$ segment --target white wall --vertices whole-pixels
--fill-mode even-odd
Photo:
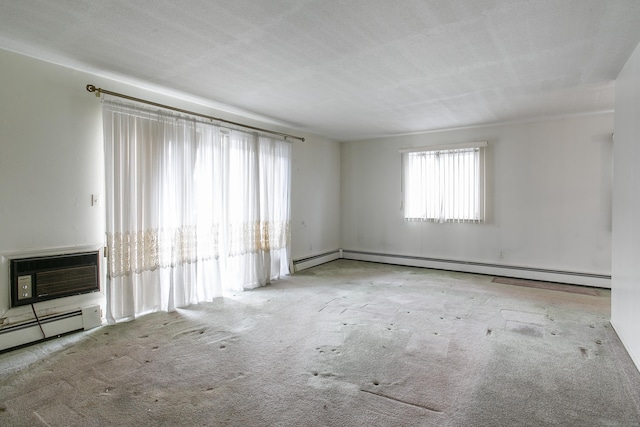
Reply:
[[[609,276],[610,272],[611,208],[611,181],[613,113],[560,119],[532,123],[482,127],[344,143],[342,147],[342,249],[347,250],[532,268]],[[483,224],[444,224],[405,222],[400,208],[401,194],[401,168],[399,148],[466,142],[487,141],[487,222]],[[481,267],[456,264],[453,269],[545,279],[534,272],[505,270],[489,271]],[[561,280],[584,284],[592,279],[566,276]],[[597,279],[600,286],[608,286],[610,281]]]
[[[316,137],[310,137],[303,143],[296,143],[293,147],[292,200],[292,252],[294,260],[338,250],[340,246],[340,144],[336,142],[329,142]]]
[[[31,253],[59,248],[102,247],[104,240],[104,207],[91,207],[91,194],[104,192],[101,105],[96,97],[84,89],[89,82],[99,87],[236,121],[304,136],[308,142],[294,143],[293,156],[292,212],[292,258],[299,258],[324,250],[339,248],[339,144],[333,141],[231,114],[185,100],[142,89],[101,77],[0,50],[0,199],[0,317],[0,326],[32,318],[30,307],[10,309],[9,273],[7,256],[18,253]],[[103,303],[103,295],[93,294],[40,303],[36,307],[43,316],[94,303]]]
[[[0,326],[32,318],[31,307],[26,307],[10,310],[9,265],[5,256],[66,248],[102,247],[104,214],[101,207],[91,207],[91,195],[104,193],[101,132],[100,103],[84,90],[84,78],[76,72],[0,50],[0,94],[0,252],[2,259],[0,266]],[[102,295],[92,294],[37,304],[40,316],[103,302]]]
[[[614,171],[613,234],[612,245],[612,305],[611,322],[638,368],[640,368],[640,192],[640,44],[619,75],[616,83]]]

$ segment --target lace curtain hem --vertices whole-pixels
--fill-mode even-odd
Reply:
[[[108,265],[108,276],[112,278],[149,271],[219,258],[220,254],[220,234],[218,225],[214,225],[209,229],[189,226],[167,229],[148,229],[144,231],[107,233]],[[290,236],[290,222],[269,222],[258,221],[250,223],[232,224],[228,225],[228,256],[235,256],[263,251],[286,249]]]

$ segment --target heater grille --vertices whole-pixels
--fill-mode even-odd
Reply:
[[[95,252],[68,254],[33,258],[15,259],[11,260],[12,306],[26,305],[41,301],[97,291],[99,290],[99,253]]]
[[[90,292],[96,289],[97,283],[96,266],[87,266],[85,267],[67,268],[59,270],[36,273],[36,280],[38,284],[38,297],[46,297],[48,296],[55,297],[67,294],[71,288],[78,292]]]

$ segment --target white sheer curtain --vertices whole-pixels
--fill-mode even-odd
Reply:
[[[288,273],[289,249],[291,143],[198,122],[192,119],[105,100],[103,110],[105,145],[108,266],[107,295],[107,317],[110,322],[131,319],[146,312],[173,309],[219,296],[228,290],[241,290],[259,286]]]
[[[243,289],[257,287],[288,273],[289,265],[288,247],[289,235],[289,221],[290,167],[291,145],[277,140],[231,131],[228,136],[228,148],[227,152],[229,172],[226,176],[228,180],[226,187],[227,195],[226,199],[227,231],[225,242],[230,254],[225,260],[227,264],[225,281],[233,289]]]
[[[459,149],[407,152],[403,154],[404,203],[405,219],[416,221],[451,222],[479,222],[484,219],[483,182],[483,172],[481,162],[481,149],[475,147]]]

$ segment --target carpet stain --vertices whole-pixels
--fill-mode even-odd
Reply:
[[[519,334],[528,336],[533,337],[540,338],[544,337],[544,327],[535,324],[525,323],[514,321],[507,321],[506,325],[508,330]]]
[[[487,329],[486,334],[486,336],[491,336],[492,334],[492,329]]]
[[[587,349],[583,347],[579,347],[581,354],[584,358],[589,358]]]

